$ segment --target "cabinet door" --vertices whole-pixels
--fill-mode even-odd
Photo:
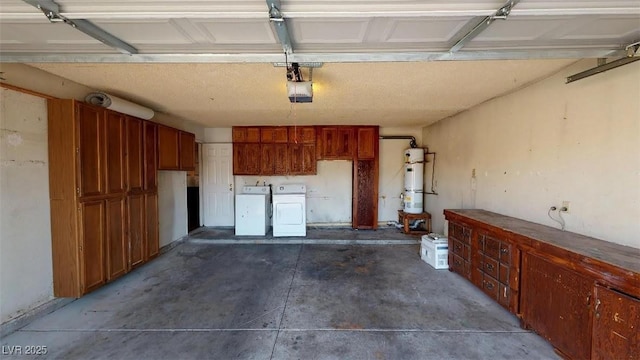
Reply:
[[[144,154],[143,158],[144,168],[144,189],[147,191],[152,191],[157,189],[157,126],[154,122],[145,121],[143,127],[143,136]]]
[[[116,112],[106,111],[106,134],[105,138],[106,146],[106,186],[108,194],[124,194],[126,191],[126,182],[125,151],[125,116]]]
[[[358,159],[372,159],[376,158],[379,139],[377,127],[360,127],[357,131],[357,155]]]
[[[78,193],[81,198],[92,196],[103,195],[106,191],[105,186],[104,163],[105,162],[103,137],[105,129],[104,126],[104,111],[82,103],[77,103],[78,144],[79,177],[78,182],[79,186]]]
[[[233,143],[233,163],[234,175],[260,175],[261,153],[261,148],[259,143]]]
[[[274,175],[275,161],[276,161],[275,154],[275,144],[270,143],[266,144],[262,143],[261,145],[261,152],[260,175]]]
[[[133,192],[142,192],[144,187],[143,180],[143,154],[142,137],[143,133],[142,120],[132,117],[127,117],[127,159],[128,191]]]
[[[261,143],[288,143],[288,128],[283,126],[281,127],[263,127],[259,130],[261,130]]]
[[[80,226],[81,238],[80,247],[82,276],[81,277],[81,293],[86,293],[104,284],[106,280],[104,256],[105,234],[105,203],[102,199],[98,201],[88,201],[80,204]]]
[[[157,201],[158,199],[157,194],[145,194],[145,228],[146,236],[147,254],[147,258],[153,258],[157,256],[159,252],[159,237],[158,206]]]
[[[540,335],[548,340],[557,349],[569,358],[578,359],[588,359],[591,352],[591,313],[590,308],[592,281],[562,266],[540,257],[529,253],[523,253],[521,301],[522,318],[525,324],[529,326]]]
[[[352,223],[352,228],[363,229],[377,229],[378,188],[378,166],[376,160],[355,160],[354,163],[353,197],[352,204],[353,209],[352,214],[353,218]]]
[[[232,127],[232,138],[233,142],[254,143],[259,143],[261,136],[261,127]]]
[[[158,170],[179,170],[180,163],[179,152],[180,139],[178,130],[167,126],[158,125]]]
[[[273,175],[285,175],[289,174],[289,152],[287,144],[274,144],[274,168]]]
[[[595,300],[594,308],[595,312],[594,316],[591,359],[596,360],[619,359],[640,359],[640,300],[596,284],[594,296]]]
[[[144,195],[140,194],[128,196],[128,223],[129,245],[129,257],[130,267],[132,268],[144,262],[146,250],[145,246],[144,225],[145,221],[144,204]]]
[[[315,127],[307,126],[293,126],[289,128],[289,142],[292,143],[306,143],[304,144],[316,143],[316,132]]]
[[[355,141],[354,134],[354,129],[351,127],[345,127],[339,126],[337,127],[320,127],[318,131],[318,139],[317,143],[318,147],[318,159],[322,160],[325,159],[345,159],[350,160],[353,158]]]
[[[181,170],[193,171],[195,168],[195,135],[191,133],[180,131],[180,166]]]
[[[313,175],[317,173],[316,151],[314,144],[289,144],[289,175]]]
[[[128,269],[128,257],[127,253],[128,247],[125,230],[126,210],[126,202],[124,197],[119,197],[106,200],[106,249],[107,279],[112,280],[126,273]]]

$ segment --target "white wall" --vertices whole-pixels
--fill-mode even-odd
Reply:
[[[232,143],[232,128],[231,127],[227,128],[204,128],[204,143]]]
[[[3,88],[0,88],[0,314],[2,323],[53,298],[53,285],[50,224],[47,143],[47,111],[45,99]]]
[[[434,217],[435,231],[442,231],[444,220],[442,212],[446,208],[480,208],[551,226],[558,227],[546,214],[550,206],[560,206],[563,200],[571,201],[570,213],[566,214],[566,230],[633,247],[640,248],[640,89],[640,62],[635,63],[566,85],[565,77],[596,65],[596,60],[585,60],[564,69],[559,73],[514,93],[489,101],[461,114],[424,128],[423,143],[437,153],[436,175],[438,196],[427,196],[427,209]],[[474,168],[477,176],[472,178]]]
[[[187,206],[187,177],[185,171],[158,171],[158,185],[159,235],[160,247],[164,246],[187,235],[188,229]]]

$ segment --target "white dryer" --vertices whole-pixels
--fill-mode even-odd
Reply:
[[[274,187],[273,202],[273,237],[296,236],[306,236],[306,185],[302,184],[286,184]]]

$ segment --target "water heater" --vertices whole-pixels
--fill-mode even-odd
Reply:
[[[414,214],[419,214],[423,212],[423,183],[424,161],[424,149],[420,148],[411,148],[406,150],[405,149],[404,179],[404,212]]]

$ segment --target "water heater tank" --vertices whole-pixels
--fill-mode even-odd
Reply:
[[[423,213],[423,183],[424,161],[424,149],[420,148],[413,148],[405,150],[404,179],[404,212],[415,214]]]

